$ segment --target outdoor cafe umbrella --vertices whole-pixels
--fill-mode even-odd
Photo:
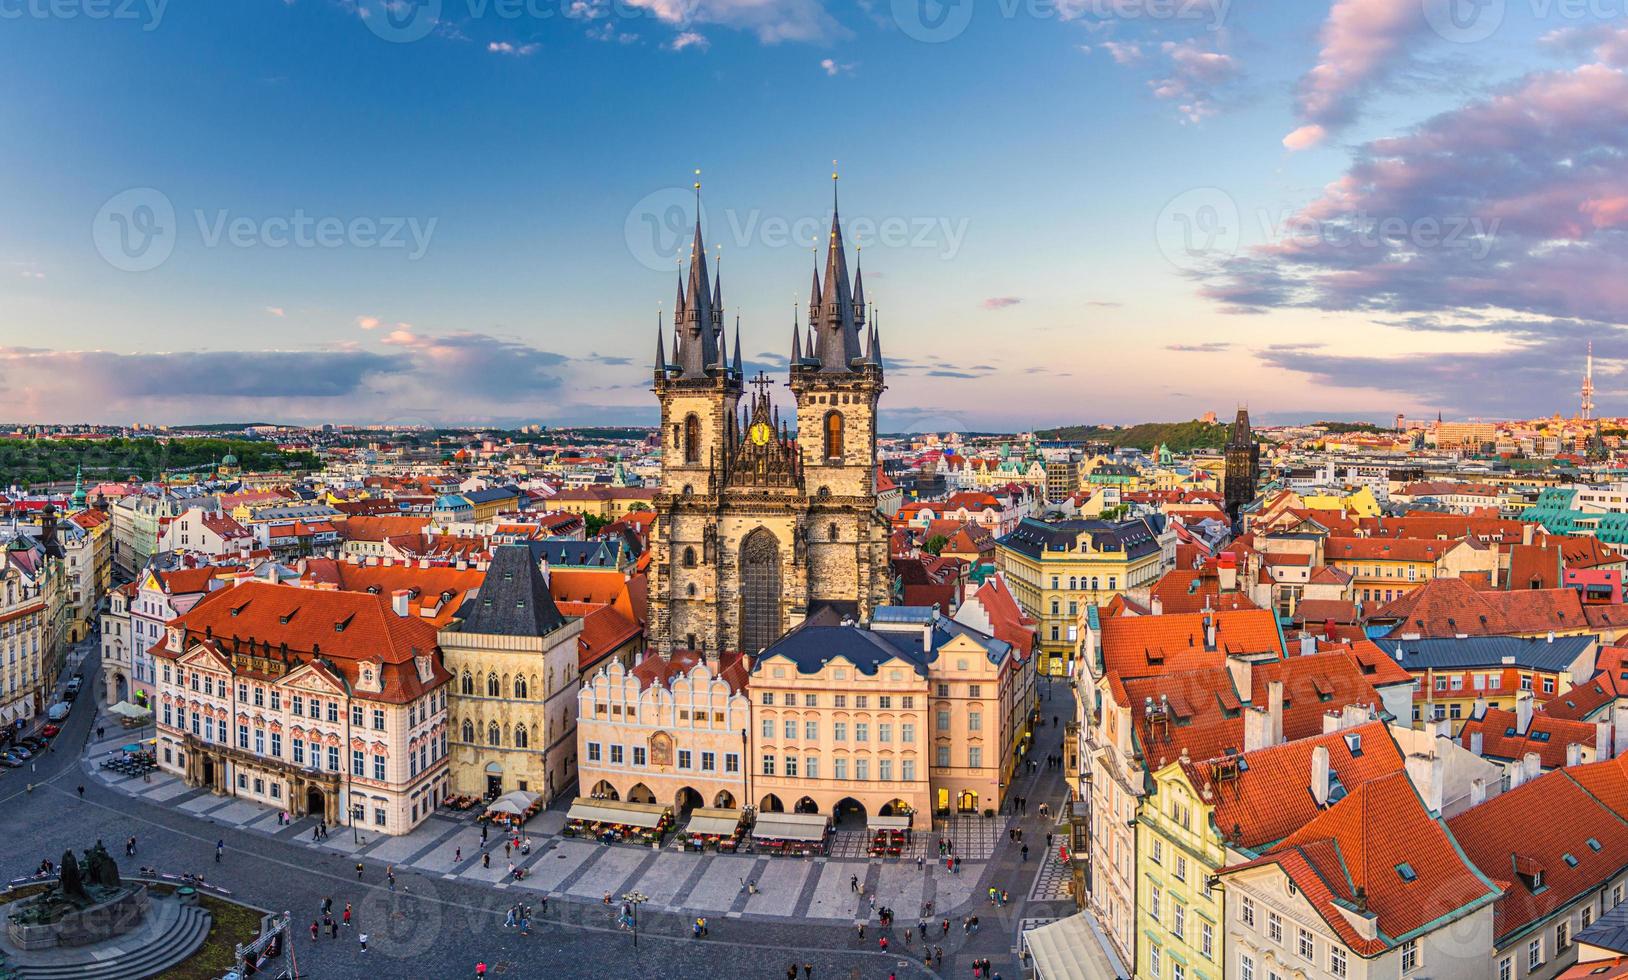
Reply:
[[[146,717],[151,714],[150,709],[144,708],[127,701],[122,701],[108,709],[109,713],[118,715],[127,718],[137,718]]]
[[[494,800],[487,808],[488,813],[508,814],[515,816],[523,816],[526,810],[537,799],[537,795],[524,791],[516,790]]]

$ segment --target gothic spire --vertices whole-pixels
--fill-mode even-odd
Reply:
[[[664,329],[660,312],[658,312],[657,344],[654,371],[658,380],[664,378],[666,370],[666,361],[664,345]]]
[[[794,317],[792,337],[790,363],[793,368],[797,367],[802,359],[800,328],[798,320],[796,305],[794,303]]]
[[[863,324],[866,318],[866,313],[860,254],[862,250],[856,246],[856,255],[853,300],[854,316],[856,323]]]
[[[820,311],[816,345],[812,355],[820,361],[822,372],[848,372],[852,362],[862,356],[861,347],[838,213],[834,206],[822,293],[819,300]]]
[[[870,327],[868,359],[880,369],[883,364],[879,335],[879,326],[877,322],[877,317],[873,314]]]
[[[735,326],[733,373],[737,379],[743,379],[743,367],[741,353],[740,328],[739,315],[737,315]]]

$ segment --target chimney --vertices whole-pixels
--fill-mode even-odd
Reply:
[[[1317,645],[1317,639],[1315,635],[1307,631],[1303,630],[1299,635],[1300,656],[1309,656],[1316,653]]]
[[[1283,743],[1283,718],[1284,688],[1281,680],[1272,680],[1268,686],[1268,711],[1269,715],[1271,744],[1275,745]]]
[[[1206,614],[1203,618],[1204,636],[1204,642],[1206,650],[1212,650],[1216,649],[1217,637],[1217,626],[1214,615]]]
[[[1612,712],[1613,734],[1613,757],[1620,756],[1628,752],[1628,701],[1618,699],[1613,703]]]
[[[1329,800],[1330,790],[1330,765],[1328,749],[1321,744],[1314,748],[1311,756],[1310,787],[1314,799],[1319,807],[1327,806]]]
[[[1427,810],[1436,815],[1441,814],[1445,779],[1445,759],[1437,752],[1428,756],[1411,754],[1406,757],[1405,766],[1409,777]]]
[[[1472,706],[1471,717],[1473,719],[1479,720],[1485,716],[1488,707],[1488,703],[1485,697],[1478,696]]]
[[[1610,721],[1603,719],[1595,722],[1595,733],[1594,746],[1596,754],[1596,761],[1601,761],[1612,758],[1612,725]]]
[[[391,601],[392,611],[399,617],[409,617],[410,590],[398,589],[391,592]]]
[[[1233,683],[1238,699],[1246,703],[1252,701],[1252,666],[1249,661],[1241,657],[1229,655],[1225,662]]]
[[[1516,730],[1517,734],[1524,735],[1529,731],[1531,725],[1533,713],[1533,696],[1531,691],[1519,691],[1516,698],[1516,713],[1517,717]]]
[[[1322,717],[1322,733],[1327,734],[1339,731],[1342,727],[1342,714],[1339,710],[1330,709],[1325,711]]]
[[[1438,719],[1434,718],[1427,722],[1427,728],[1435,737],[1451,739],[1451,720],[1444,717]]]
[[[1270,721],[1266,710],[1258,707],[1248,707],[1243,711],[1244,729],[1244,752],[1250,752],[1270,746]]]
[[[1470,803],[1472,807],[1485,801],[1486,797],[1486,787],[1485,780],[1480,777],[1476,777],[1471,781],[1470,790]]]
[[[1220,593],[1236,592],[1238,575],[1236,563],[1222,561],[1218,567],[1218,585]]]
[[[1163,614],[1163,604],[1162,599],[1157,594],[1151,597],[1149,604],[1151,615],[1158,616]]]
[[[1482,731],[1477,730],[1470,733],[1470,737],[1469,748],[1472,753],[1479,757],[1483,755],[1483,741],[1484,737]]]
[[[1541,761],[1538,753],[1529,751],[1523,756],[1521,761],[1526,781],[1530,781],[1538,777],[1541,772]]]
[[[1522,544],[1529,547],[1533,542],[1536,524],[1532,522],[1524,522],[1522,528]]]
[[[1581,765],[1582,761],[1582,744],[1574,742],[1568,744],[1566,748],[1566,767],[1573,767]]]

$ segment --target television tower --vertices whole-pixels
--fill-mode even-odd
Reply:
[[[1592,379],[1592,341],[1589,341],[1585,372],[1581,390],[1581,420],[1589,421],[1593,418],[1594,404],[1594,387]]]

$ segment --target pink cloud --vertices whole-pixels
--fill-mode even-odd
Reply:
[[[1419,0],[1336,0],[1320,33],[1321,48],[1318,63],[1300,79],[1296,110],[1306,124],[1284,138],[1284,145],[1293,151],[1316,145],[1329,130],[1346,124],[1357,114],[1357,103],[1366,91],[1405,55],[1408,43],[1427,28]]]
[[[982,304],[983,308],[987,310],[999,310],[1008,308],[1017,305],[1023,301],[1018,297],[1004,296],[985,299]]]

